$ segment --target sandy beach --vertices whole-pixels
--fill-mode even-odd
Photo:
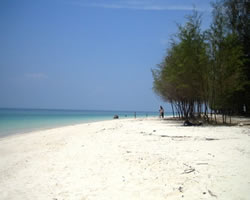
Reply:
[[[245,200],[250,199],[250,128],[237,126],[214,126],[186,127],[182,126],[181,122],[156,119],[124,119],[90,123],[64,127],[7,137],[0,139],[0,200],[9,200],[58,200],[125,199],[153,199],[157,200],[166,199],[176,200],[185,199],[191,200],[200,199]]]

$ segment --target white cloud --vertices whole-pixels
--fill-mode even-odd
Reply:
[[[49,78],[48,77],[46,74],[42,73],[26,73],[25,76],[26,78],[38,80],[45,79]]]
[[[111,9],[123,9],[138,10],[142,10],[161,11],[167,10],[180,11],[186,11],[193,10],[194,8],[193,4],[189,5],[179,5],[171,3],[166,3],[166,1],[161,1],[143,0],[137,0],[117,1],[105,1],[100,2],[95,0],[90,3],[85,0],[80,1],[76,2],[73,4],[85,7],[95,7]],[[196,10],[201,11],[206,11],[207,9],[208,8],[196,7],[195,8]]]

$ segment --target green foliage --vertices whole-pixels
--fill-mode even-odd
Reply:
[[[211,109],[218,111],[223,114],[232,113],[235,109],[235,105],[236,95],[239,95],[239,91],[243,91],[246,81],[243,71],[244,59],[244,55],[243,48],[240,42],[238,35],[228,27],[228,18],[226,14],[228,10],[225,10],[225,2],[221,2],[214,4],[213,17],[213,22],[209,31],[209,35],[210,51],[211,53],[210,58],[212,66],[210,70],[210,74],[211,74],[209,83],[210,89],[210,95],[209,102]]]
[[[184,117],[192,116],[194,112],[194,108],[191,108],[193,104],[198,103],[204,103],[206,94],[207,86],[206,82],[207,78],[208,62],[208,58],[206,51],[207,46],[204,41],[204,34],[200,31],[201,22],[201,18],[195,11],[192,16],[187,17],[188,21],[185,26],[179,26],[179,31],[177,35],[177,40],[172,43],[171,47],[168,51],[163,63],[159,65],[157,69],[153,70],[154,84],[154,89],[163,99],[174,103],[179,106],[179,110],[182,110]]]
[[[231,0],[227,0],[217,2],[213,4],[213,22],[209,30],[201,32],[201,18],[195,10],[192,15],[187,17],[187,23],[183,26],[178,26],[178,33],[168,49],[167,54],[163,61],[157,68],[152,70],[154,80],[153,87],[154,91],[166,101],[170,102],[177,113],[181,116],[186,118],[194,116],[194,112],[200,115],[203,110],[207,117],[208,104],[210,109],[223,114],[223,115],[231,113],[236,110],[237,98],[238,95],[245,92],[249,82],[249,78],[245,75],[246,67],[245,48],[241,41],[240,31],[232,30],[232,27],[238,27],[233,22],[234,26],[229,26],[229,21],[232,22],[233,17],[228,20],[228,13],[235,16],[235,11],[229,11],[228,7],[232,6],[235,1]],[[225,4],[229,2],[233,4]]]

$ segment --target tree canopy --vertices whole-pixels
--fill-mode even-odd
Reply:
[[[249,49],[245,45],[245,41],[249,42],[249,33],[246,32],[249,27],[249,14],[246,18],[247,13],[244,10],[248,4],[241,5],[234,0],[224,0],[213,3],[213,21],[209,29],[204,31],[201,30],[201,17],[195,10],[192,15],[187,16],[187,23],[183,26],[178,25],[178,31],[175,38],[172,41],[166,55],[163,60],[152,72],[154,80],[153,85],[154,91],[166,101],[172,104],[173,115],[177,115],[184,118],[192,118],[196,116],[203,116],[208,120],[208,112],[209,110],[215,113],[221,113],[223,117],[223,123],[226,119],[226,115],[230,115],[234,113],[250,113],[249,100],[249,84],[250,80],[249,71]],[[239,96],[244,96],[240,100]]]

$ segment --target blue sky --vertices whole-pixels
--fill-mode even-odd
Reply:
[[[191,13],[194,5],[203,16],[203,29],[208,28],[211,18],[211,10],[210,1],[204,0],[97,0],[1,0],[0,7],[0,107],[35,108],[93,109],[110,110],[122,110],[153,111],[158,109],[159,105],[167,106],[152,90],[152,79],[151,70],[163,59],[171,37],[177,30],[176,23],[185,24],[185,16]]]

